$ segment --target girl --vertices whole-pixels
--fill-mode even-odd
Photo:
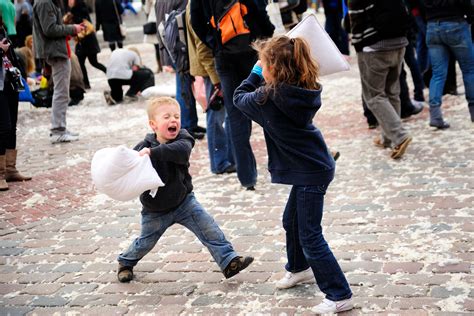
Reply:
[[[234,103],[245,115],[263,127],[269,159],[268,168],[271,174],[272,182],[293,185],[283,216],[283,225],[286,232],[286,241],[288,262],[285,267],[287,272],[284,278],[277,283],[277,288],[288,288],[308,279],[312,271],[319,287],[327,297],[312,310],[316,313],[332,313],[353,309],[352,293],[344,275],[334,256],[323,237],[321,224],[323,209],[324,196],[328,186],[334,177],[335,163],[326,145],[321,133],[313,124],[313,119],[320,106],[321,85],[317,82],[318,74],[318,66],[311,57],[308,45],[302,38],[291,39],[286,36],[278,36],[268,40],[256,42],[253,47],[258,51],[259,59],[248,78],[236,89],[234,96]]]

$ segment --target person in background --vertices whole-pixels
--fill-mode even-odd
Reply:
[[[453,53],[460,66],[463,76],[466,98],[470,115],[471,122],[474,122],[474,53],[472,40],[469,23],[464,19],[468,12],[463,0],[456,0],[449,2],[434,0],[425,0],[425,4],[427,24],[427,44],[430,56],[432,67],[432,76],[429,87],[429,100],[430,118],[429,125],[438,129],[445,129],[450,127],[450,124],[443,119],[441,108],[443,91],[448,70],[449,52]]]
[[[190,64],[190,74],[193,76],[200,76],[204,78],[206,89],[207,106],[206,115],[207,136],[210,166],[211,172],[215,174],[231,173],[236,171],[232,153],[228,126],[229,126],[225,108],[222,103],[219,108],[213,107],[210,101],[211,94],[217,90],[221,90],[220,80],[215,69],[212,50],[201,41],[195,33],[191,25],[190,12],[190,8],[191,2],[188,2],[186,9],[187,44]]]
[[[203,43],[209,46],[213,51],[216,70],[221,81],[224,97],[224,104],[229,120],[229,125],[232,148],[236,165],[238,179],[243,187],[247,190],[253,191],[257,182],[257,171],[255,157],[250,142],[252,127],[252,121],[248,118],[235,106],[232,98],[235,90],[248,75],[257,60],[257,54],[250,45],[253,40],[272,36],[275,28],[270,21],[267,12],[258,7],[254,0],[242,0],[236,5],[244,6],[246,11],[244,27],[247,35],[242,35],[229,39],[224,45],[218,26],[214,22],[214,28],[211,21],[218,21],[219,17],[215,15],[218,8],[214,1],[198,0],[191,0],[191,21],[193,29]]]
[[[11,78],[6,75],[6,70],[3,65],[2,59],[5,55],[14,67],[21,68],[11,46],[11,42],[5,29],[2,18],[4,11],[0,13],[0,191],[4,191],[10,189],[7,182],[20,181],[26,181],[31,180],[31,177],[21,175],[16,168],[17,153],[16,146],[16,132],[18,112],[18,92],[12,85]]]
[[[324,12],[326,18],[325,25],[325,29],[339,50],[343,55],[349,55],[349,42],[348,35],[342,26],[343,14],[343,0],[323,0]]]
[[[17,34],[16,28],[15,26],[16,12],[14,4],[9,0],[0,0],[0,13],[2,14],[3,18],[3,23],[6,28],[8,35],[9,39],[13,45],[12,49],[13,48],[15,48],[17,44],[16,36]]]
[[[102,26],[103,32],[104,41],[108,42],[109,46],[112,51],[118,46],[119,49],[123,47],[124,36],[122,36],[120,29],[121,20],[121,16],[124,11],[120,0],[96,0],[95,4],[96,18],[96,31],[99,31]]]
[[[126,49],[121,48],[113,51],[109,58],[106,74],[111,91],[105,91],[104,94],[107,104],[114,105],[123,101],[128,103],[138,100],[137,94],[147,88],[154,85],[154,77],[152,72],[148,69],[142,66],[140,54],[135,47],[130,47]],[[125,85],[131,86],[124,97],[122,87]]]
[[[90,84],[87,71],[85,64],[86,59],[88,59],[90,64],[104,73],[106,73],[106,67],[97,60],[97,55],[100,51],[99,44],[94,30],[89,30],[85,29],[86,34],[82,35],[83,33],[78,34],[75,50],[81,69],[84,82],[85,89],[90,89]],[[72,14],[72,24],[78,24],[83,23],[84,20],[88,21],[89,27],[93,27],[91,23],[91,19],[89,14],[89,10],[84,0],[69,0],[70,13]]]
[[[193,80],[194,80],[188,71],[176,72],[176,99],[181,107],[181,118],[182,128],[186,129],[195,139],[203,139],[207,129],[198,125],[198,118],[196,108],[196,101],[193,94],[192,87]],[[171,13],[174,9],[180,11],[185,10],[188,0],[156,0],[155,6],[157,26],[161,23],[165,24],[166,15]],[[160,47],[160,60],[163,64],[164,71],[170,72],[174,71],[176,65],[172,65],[172,62],[168,55],[165,48],[162,44]]]
[[[400,87],[399,80],[402,62],[407,43],[406,32],[408,27],[409,17],[403,0],[384,1],[372,0],[352,0],[348,3],[353,44],[357,53],[358,62],[362,86],[363,99],[379,123],[382,130],[381,137],[374,140],[375,147],[393,147],[391,154],[391,159],[399,159],[404,155],[408,146],[413,139],[402,124],[400,116]],[[374,16],[379,17],[374,20]]]
[[[155,53],[157,65],[157,68],[156,73],[163,71],[160,58],[158,40],[156,32],[155,34],[144,34],[144,39],[142,40],[146,43],[149,43],[154,45],[155,49]],[[147,23],[155,23],[156,26],[156,16],[155,5],[156,1],[154,0],[145,0],[145,3],[143,8],[145,13],[147,14]]]
[[[70,49],[67,38],[77,34],[84,30],[84,26],[80,24],[68,25],[64,25],[61,11],[57,0],[36,0],[33,9],[34,13],[33,26],[33,39],[36,58],[43,59],[51,68],[52,77],[55,83],[52,104],[50,139],[52,144],[76,141],[79,139],[79,134],[67,130],[66,125],[66,114],[69,101],[70,73],[71,74]]]

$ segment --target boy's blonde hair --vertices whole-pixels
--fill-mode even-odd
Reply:
[[[148,119],[152,119],[155,112],[160,106],[167,105],[171,105],[169,104],[175,105],[179,108],[180,108],[179,104],[174,98],[168,97],[156,97],[154,98],[153,98],[148,101],[147,109]]]

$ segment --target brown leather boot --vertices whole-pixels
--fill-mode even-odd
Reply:
[[[8,185],[5,179],[6,169],[6,159],[5,155],[0,155],[0,191],[5,191],[9,189]]]
[[[7,182],[26,181],[33,179],[30,177],[21,175],[16,168],[17,150],[15,149],[7,149],[6,152],[6,172],[5,179]]]

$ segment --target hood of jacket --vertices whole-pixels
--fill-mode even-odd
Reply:
[[[314,116],[321,106],[321,97],[322,87],[317,90],[310,90],[286,84],[282,84],[278,86],[276,93],[270,92],[269,97],[274,103],[279,110],[298,126],[305,126],[308,124],[312,123]]]

